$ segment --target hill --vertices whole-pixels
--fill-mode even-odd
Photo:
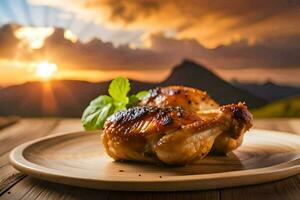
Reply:
[[[102,94],[107,94],[107,90],[109,82],[92,83],[83,81],[63,80],[60,81],[56,80],[48,83],[34,82],[30,82],[20,85],[8,87],[0,90],[0,105],[1,103],[0,110],[1,115],[14,115],[31,117],[44,116],[78,117],[81,116],[84,109],[89,103],[93,99]],[[131,81],[133,87],[136,91],[154,87],[153,85],[136,81]]]
[[[260,108],[259,108],[252,110],[252,114],[257,118],[261,118],[278,117],[282,117],[299,118],[300,116],[300,96],[294,96],[296,97],[292,97],[278,101],[274,102]]]
[[[300,87],[290,86],[279,85],[271,82],[270,81],[262,84],[250,83],[244,83],[238,82],[234,81],[236,82],[232,82],[232,84],[243,89],[248,91],[253,94],[262,98],[268,101],[275,101],[289,97],[293,96],[300,95]]]
[[[14,115],[31,117],[46,116],[76,117],[80,117],[84,109],[89,103],[93,99],[101,94],[106,94],[108,88],[109,82],[92,83],[83,81],[63,80],[58,80],[47,83],[39,82],[29,82],[21,85],[11,86],[6,88],[0,89],[0,115]],[[183,85],[197,88],[208,91],[210,95],[222,104],[241,101],[245,101],[252,109],[266,104],[266,101],[230,84],[203,67],[190,61],[187,60],[175,67],[170,76],[164,81],[162,83],[156,84],[147,83],[131,80],[132,89],[132,93],[136,93],[138,91],[153,88],[162,85]]]
[[[173,69],[173,73],[164,81],[160,85],[166,86],[169,85],[183,85],[200,89],[206,91],[215,99],[222,104],[237,103],[240,101],[246,101],[250,108],[260,107],[268,102],[261,98],[254,95],[243,89],[237,87],[222,79],[206,68],[197,64],[192,61],[188,60],[184,60],[181,64],[177,66]]]

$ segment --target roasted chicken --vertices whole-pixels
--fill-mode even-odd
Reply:
[[[167,87],[156,88],[150,91],[150,95],[142,101],[141,100],[140,105],[156,106],[160,107],[173,106],[180,106],[185,109],[192,112],[196,112],[203,119],[210,120],[215,118],[219,108],[219,104],[209,96],[206,92],[196,89],[188,87],[180,86],[171,86]],[[232,151],[237,148],[242,144],[243,134],[236,135],[233,133],[226,130],[215,139],[213,146],[213,151],[219,153],[225,154]]]
[[[105,123],[102,138],[103,143],[109,156],[116,160],[127,160],[147,162],[161,162],[166,164],[179,165],[183,165],[191,163],[206,156],[211,150],[216,138],[222,134],[227,133],[233,138],[237,138],[251,127],[252,117],[244,104],[240,103],[220,107],[216,109],[211,109],[202,115],[192,111],[186,107],[170,106],[161,107],[149,105],[145,106],[139,106],[120,111],[108,118]],[[196,95],[203,95],[207,97],[207,94],[194,90]],[[195,98],[195,102],[202,103]],[[179,98],[174,100],[178,102]]]

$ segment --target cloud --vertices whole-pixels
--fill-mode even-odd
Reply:
[[[14,26],[7,25],[0,28],[0,42],[1,47],[0,58],[6,58],[26,60],[41,60],[46,59],[56,63],[64,69],[104,70],[108,71],[119,70],[131,70],[135,71],[152,70],[168,70],[183,59],[188,58],[195,60],[207,66],[212,69],[217,68],[247,68],[251,67],[274,68],[300,67],[300,36],[295,36],[287,38],[283,38],[271,39],[249,46],[247,41],[241,41],[225,46],[220,46],[214,49],[208,49],[200,44],[196,39],[181,39],[167,38],[162,34],[153,34],[144,39],[150,45],[145,49],[133,49],[128,45],[123,45],[116,47],[111,42],[104,42],[99,39],[94,39],[87,43],[83,43],[79,41],[73,42],[65,38],[64,30],[60,28],[56,28],[51,36],[46,37],[43,48],[28,50],[28,48],[21,48],[22,41],[18,40],[14,35]]]
[[[300,36],[296,36],[288,38],[282,38],[272,39],[249,46],[246,40],[237,42],[230,45],[224,45],[214,49],[207,49],[195,40],[191,39],[186,39],[182,40],[164,37],[162,34],[154,34],[149,37],[150,49],[168,57],[170,60],[174,60],[177,62],[184,58],[190,58],[204,64],[212,69],[217,68],[252,68],[256,67],[267,68],[275,68],[280,67],[284,68],[293,67],[300,67]],[[283,45],[288,44],[290,45]]]
[[[74,43],[64,38],[64,29],[56,29],[53,35],[46,39],[44,47],[35,53],[42,55],[40,52],[47,52],[47,58],[68,68],[99,70],[105,70],[109,71],[114,70],[149,70],[154,68],[157,69],[169,67],[170,59],[150,49],[131,49],[128,45],[124,45],[116,47],[111,42],[104,42],[99,39],[95,39],[87,43],[78,42]]]
[[[65,38],[63,29],[57,27],[52,34],[45,39],[43,48],[37,49],[33,49],[28,52],[28,47],[24,48],[22,41],[14,36],[15,26],[7,25],[0,28],[0,47],[0,58],[24,61],[32,61],[47,60],[58,65],[60,70],[70,70],[101,71],[106,73],[111,78],[113,74],[129,74],[138,76],[149,73],[154,74],[162,74],[166,75],[171,68],[186,58],[194,60],[215,71],[226,74],[226,77],[233,78],[229,74],[229,69],[232,70],[255,68],[260,68],[264,71],[274,72],[272,76],[277,77],[275,72],[291,69],[297,69],[300,65],[300,36],[295,36],[287,38],[283,38],[271,39],[261,42],[249,46],[247,40],[236,42],[230,45],[223,46],[213,49],[209,49],[200,44],[196,39],[178,39],[165,37],[164,34],[152,34],[143,39],[150,45],[145,49],[132,49],[129,45],[115,46],[109,42],[104,42],[99,39],[95,39],[87,43],[83,43],[79,41],[73,42]],[[234,74],[242,79],[248,75],[243,71],[242,75]],[[260,74],[265,78],[270,78],[269,74]]]
[[[67,10],[71,10],[80,15],[94,19],[99,22],[112,26],[116,26],[131,29],[143,30],[145,33],[162,32],[172,32],[176,38],[183,39],[194,39],[206,47],[213,48],[223,44],[227,45],[241,40],[246,41],[251,44],[264,39],[300,34],[300,29],[298,24],[300,4],[296,0],[286,1],[276,1],[246,0],[242,1],[236,0],[231,1],[223,0],[212,1],[210,0],[190,0],[192,1],[179,0],[175,1],[171,0],[126,0],[122,1],[114,0],[92,0],[80,1],[76,0],[69,3],[64,1],[52,0],[31,0],[31,3],[45,4],[53,6],[57,6]]]
[[[14,25],[5,25],[0,28],[0,57],[5,58],[9,58],[14,57],[15,53],[15,49],[16,50],[19,43],[19,40],[15,37],[14,32],[17,27]]]
[[[46,40],[44,48],[39,51],[48,52],[48,57],[59,63],[67,68],[71,68],[97,69],[110,71],[113,70],[160,70],[169,69],[179,62],[183,59],[188,58],[195,60],[211,68],[251,68],[255,67],[270,68],[275,68],[300,67],[300,43],[295,41],[300,41],[300,37],[293,38],[288,43],[294,41],[294,46],[280,47],[275,42],[269,41],[255,45],[249,46],[246,41],[242,41],[226,46],[221,46],[215,49],[208,49],[201,45],[195,40],[188,39],[182,40],[164,37],[163,34],[156,34],[149,36],[150,47],[146,49],[132,49],[127,45],[114,47],[112,43],[104,42],[99,39],[95,39],[87,43],[73,43],[65,39],[63,33],[65,32],[61,29],[56,29],[55,33]]]

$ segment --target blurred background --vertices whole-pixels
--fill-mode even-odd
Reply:
[[[118,76],[130,77],[133,92],[162,85],[182,85],[194,87],[207,91],[212,97],[222,104],[244,101],[248,104],[255,117],[300,117],[300,2],[296,0],[280,0],[266,1],[256,0],[232,1],[220,0],[216,1],[206,0],[175,1],[167,0],[123,0],[0,0],[0,116],[43,117],[53,116],[66,117],[80,117],[84,109],[92,99],[107,92],[109,81]],[[6,118],[0,118],[0,123]]]

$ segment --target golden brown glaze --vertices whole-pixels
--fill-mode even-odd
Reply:
[[[233,117],[236,119],[234,124],[233,125],[232,129],[225,131],[217,137],[214,143],[213,147],[213,151],[218,153],[222,153],[225,154],[232,151],[236,149],[242,144],[244,135],[248,129],[249,130],[252,126],[253,120],[252,114],[249,112],[247,107],[245,103],[239,103],[235,106],[229,105],[222,107],[223,111],[224,112],[228,112],[233,113]],[[240,127],[241,124],[246,124],[246,126]],[[241,130],[239,131],[234,131],[236,130]]]
[[[208,120],[214,117],[219,107],[218,103],[209,96],[206,92],[196,89],[188,87],[180,86],[171,86],[167,87],[156,88],[150,91],[150,96],[141,101],[140,105],[145,105],[162,107],[169,106],[180,106],[187,110],[198,113],[200,117]],[[217,137],[213,146],[213,151],[225,154],[237,148],[242,144],[243,138],[243,134],[235,136],[231,133],[227,131],[221,134]]]
[[[208,119],[199,115],[179,107],[152,107],[148,106],[134,107],[127,110],[121,111],[108,118],[105,124],[102,139],[106,150],[109,155],[116,160],[130,160],[148,162],[155,162],[159,161],[168,164],[184,165],[195,161],[204,157],[209,153],[216,138],[226,130],[236,136],[243,134],[251,125],[252,118],[245,105],[241,104],[236,105],[232,104],[215,110],[214,116]]]
[[[123,110],[115,114],[108,118],[105,124],[106,129],[112,129],[114,134],[121,137],[121,139],[125,139],[129,137],[136,136],[141,136],[145,137],[150,136],[157,133],[169,131],[177,129],[184,125],[185,125],[202,120],[196,113],[186,112],[182,107],[164,107],[164,108],[145,106],[140,106],[127,109],[128,110]]]

